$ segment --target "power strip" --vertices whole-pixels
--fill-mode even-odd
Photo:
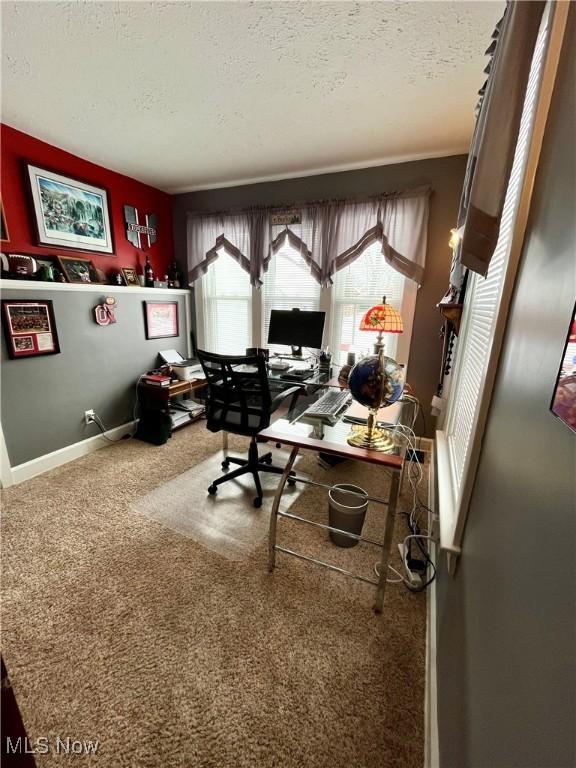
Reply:
[[[407,549],[403,543],[399,543],[398,548],[403,564],[405,575],[407,580],[415,587],[419,587],[422,585],[422,581],[421,576],[418,572],[410,570],[407,563]]]

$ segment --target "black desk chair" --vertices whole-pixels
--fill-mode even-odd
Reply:
[[[273,397],[270,390],[264,358],[259,356],[225,356],[197,350],[197,356],[203,368],[208,389],[206,406],[207,428],[213,432],[223,431],[251,437],[247,459],[226,456],[221,466],[226,470],[231,463],[240,465],[239,468],[220,477],[209,486],[208,491],[211,495],[216,494],[218,485],[247,473],[253,474],[257,495],[253,502],[255,508],[262,505],[262,489],[258,472],[282,474],[283,468],[272,466],[272,454],[258,455],[256,435],[270,424],[271,415],[288,397],[292,398],[291,407],[293,407],[302,387],[294,386],[280,392]]]

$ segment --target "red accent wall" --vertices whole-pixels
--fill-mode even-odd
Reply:
[[[123,205],[128,204],[137,208],[142,222],[145,213],[157,214],[158,229],[157,242],[150,247],[149,254],[155,275],[163,277],[173,256],[173,243],[171,199],[168,194],[116,172],[112,171],[76,156],[4,124],[0,124],[1,176],[1,194],[10,241],[2,243],[2,252],[19,252],[34,255],[76,255],[91,259],[95,265],[106,273],[119,267],[144,265],[145,251],[134,247],[126,238],[123,210]],[[23,167],[23,160],[63,174],[77,177],[107,190],[114,237],[114,255],[68,249],[38,246],[33,215],[27,189],[27,183]]]

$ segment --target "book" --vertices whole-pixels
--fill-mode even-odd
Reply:
[[[170,386],[170,377],[157,374],[149,374],[141,377],[141,382],[148,385],[159,386]]]

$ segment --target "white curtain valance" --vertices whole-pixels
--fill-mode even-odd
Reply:
[[[384,259],[400,273],[420,284],[423,276],[425,261],[430,188],[418,189],[359,202],[325,202],[292,209],[295,222],[281,226],[273,224],[274,211],[267,209],[253,210],[239,213],[202,215],[188,214],[188,264],[190,285],[203,275],[222,249],[236,260],[250,275],[251,284],[259,287],[270,258],[288,239],[291,245],[301,253],[316,280],[322,285],[329,284],[334,273],[351,263],[373,242],[380,240]]]
[[[504,15],[494,30],[491,43],[486,52],[491,58],[484,71],[490,76],[481,89],[477,120],[470,148],[458,218],[459,244],[455,250],[450,276],[450,287],[443,301],[462,301],[461,291],[466,267],[485,277],[499,238],[503,210],[519,134],[521,117],[527,93],[527,86],[533,61],[536,43],[546,4],[543,0],[533,0],[529,2],[507,2]]]

